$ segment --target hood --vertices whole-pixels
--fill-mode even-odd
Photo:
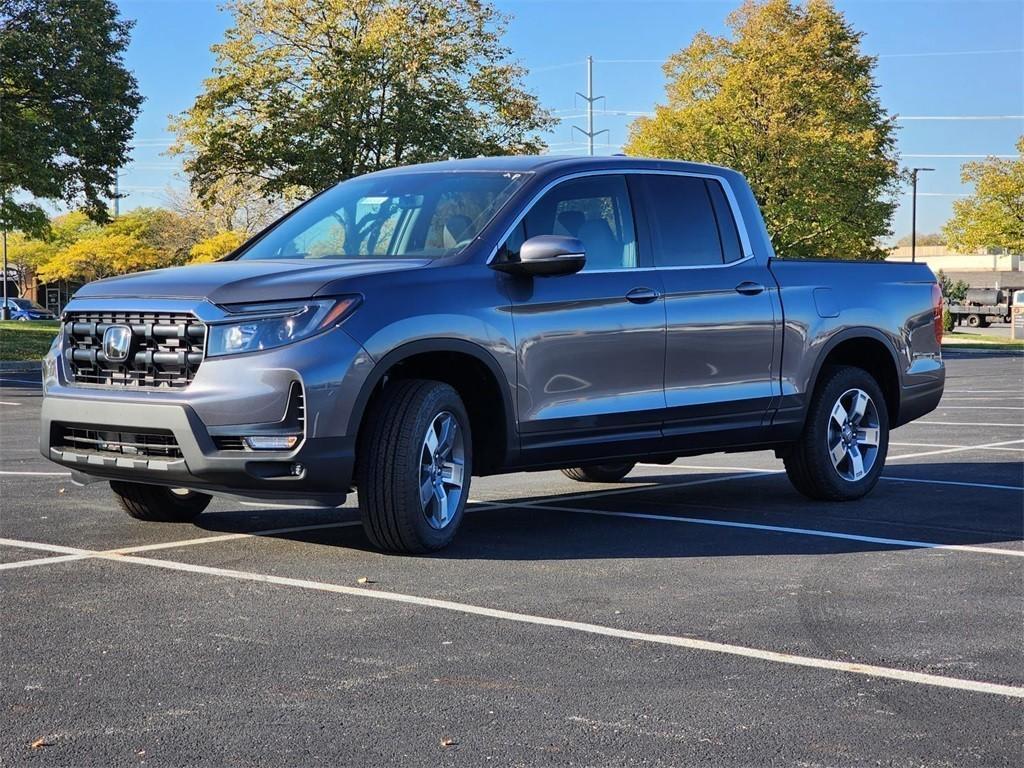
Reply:
[[[315,261],[293,259],[289,260],[241,260],[211,263],[143,272],[94,282],[84,286],[75,294],[75,298],[128,298],[205,299],[218,304],[245,303],[312,298],[327,283],[359,276],[422,267],[429,264],[430,260],[396,259],[378,259]]]

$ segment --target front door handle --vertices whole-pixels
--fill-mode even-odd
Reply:
[[[646,304],[655,301],[660,297],[660,293],[652,288],[642,287],[636,287],[629,291],[624,297],[632,303],[639,304]]]
[[[741,294],[750,296],[757,295],[763,292],[765,289],[763,285],[752,281],[744,281],[735,287],[736,292]]]

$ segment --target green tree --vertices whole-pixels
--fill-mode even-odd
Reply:
[[[966,298],[966,294],[970,286],[965,280],[953,280],[946,275],[941,269],[936,274],[936,278],[941,290],[942,296],[948,299],[952,303],[962,303]]]
[[[117,170],[128,161],[128,145],[141,101],[133,75],[123,67],[122,55],[128,43],[131,24],[118,19],[116,7],[110,0],[0,0],[0,199],[0,222],[6,230],[21,230],[27,235],[40,235],[47,227],[47,215],[36,202],[17,202],[15,198],[28,196],[78,205],[95,221],[108,220],[107,200],[111,197]]]
[[[954,202],[954,215],[943,229],[951,246],[961,251],[973,251],[979,248],[1002,248],[1015,253],[1024,253],[1024,135],[1015,144],[1020,157],[1012,159],[989,158],[983,161],[967,163],[962,167],[961,176],[964,183],[973,183],[975,187],[973,196]]]
[[[489,3],[478,0],[228,0],[234,24],[215,47],[215,70],[191,108],[171,123],[179,138],[173,150],[185,155],[184,166],[196,195],[206,203],[217,202],[220,184],[253,187],[258,195],[269,199],[321,189],[351,176],[391,166],[460,156],[538,152],[544,145],[533,135],[551,125],[551,119],[522,84],[524,69],[507,61],[508,50],[501,41],[506,20]]]
[[[827,0],[810,0],[800,6],[789,0],[747,1],[729,16],[730,37],[716,37],[702,31],[663,66],[668,80],[667,101],[651,118],[639,118],[631,127],[627,153],[730,165],[746,175],[763,210],[776,249],[781,256],[880,259],[886,255],[877,240],[888,235],[899,174],[894,147],[894,121],[881,107],[873,74],[875,59],[859,52],[861,36]]]

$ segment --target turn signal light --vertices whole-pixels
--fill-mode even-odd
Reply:
[[[249,436],[244,438],[245,442],[250,449],[257,450],[289,450],[295,447],[299,441],[299,436],[290,435],[288,436]]]

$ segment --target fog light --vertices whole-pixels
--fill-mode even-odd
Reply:
[[[295,463],[291,465],[291,475],[297,477],[302,476],[305,470],[304,466],[299,463]]]
[[[244,438],[246,443],[250,449],[257,450],[290,450],[300,441],[298,436],[291,435],[289,436],[249,436]]]

